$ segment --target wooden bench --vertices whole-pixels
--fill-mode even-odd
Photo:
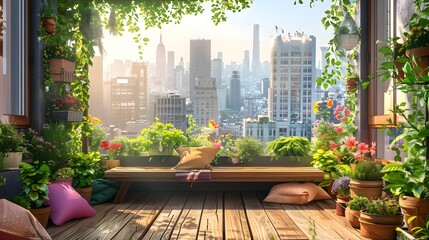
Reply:
[[[320,182],[323,180],[324,172],[312,167],[268,166],[270,167],[257,166],[259,167],[214,167],[211,171],[211,178],[210,182]],[[133,182],[176,182],[175,170],[172,170],[171,167],[116,167],[105,172],[105,176],[107,179],[121,182],[119,190],[113,202],[122,202],[129,188]]]

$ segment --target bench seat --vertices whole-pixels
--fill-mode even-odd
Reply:
[[[271,166],[228,167],[221,167],[217,166],[212,168],[211,173],[211,178],[210,182],[320,182],[323,180],[324,172],[312,167]],[[105,172],[105,176],[107,179],[121,182],[120,188],[114,202],[122,202],[132,182],[150,181],[157,182],[176,182],[175,170],[171,169],[171,167],[116,167]]]

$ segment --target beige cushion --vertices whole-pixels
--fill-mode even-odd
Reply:
[[[282,184],[278,184],[272,187],[269,194],[264,200],[264,202],[280,203],[287,204],[305,204],[313,200],[318,200],[331,199],[328,193],[318,186],[313,183],[284,183]]]
[[[218,147],[192,147],[190,148],[180,148],[176,149],[180,156],[180,161],[173,169],[179,170],[198,169],[211,169],[210,163],[212,161],[219,149]]]

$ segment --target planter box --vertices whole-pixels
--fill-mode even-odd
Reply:
[[[53,115],[52,116],[53,120],[58,121],[74,122],[78,122],[82,121],[83,113],[84,112],[66,111],[53,111]]]
[[[301,157],[298,159],[295,157],[283,157],[277,160],[272,160],[271,156],[259,156],[255,158],[250,162],[242,164],[232,164],[227,157],[222,156],[218,160],[217,164],[212,163],[211,166],[228,166],[232,167],[255,166],[301,166],[306,167],[311,166],[312,157]],[[169,166],[174,167],[180,161],[180,157],[176,155],[166,156],[152,156],[146,155],[144,156],[125,156],[118,157],[121,161],[121,166],[154,166],[152,167],[161,166]]]
[[[50,69],[50,74],[54,81],[67,82],[73,82],[75,79],[75,63],[64,59],[50,59],[49,63]]]
[[[22,190],[23,183],[22,182],[20,175],[19,170],[14,170],[10,171],[6,171],[0,172],[0,176],[4,177],[5,179],[5,185],[2,187],[0,187],[0,198],[10,198],[10,197],[18,195]]]

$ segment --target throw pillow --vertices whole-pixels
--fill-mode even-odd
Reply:
[[[273,186],[268,195],[264,200],[264,202],[280,203],[287,204],[305,204],[309,202],[314,200],[318,200],[331,199],[328,193],[318,186],[313,183],[284,183]]]
[[[70,184],[69,182],[61,182],[59,183],[53,183],[48,185],[49,192],[48,196],[48,200],[44,201],[46,205],[50,205],[51,207],[50,217],[53,223],[57,225],[61,225],[70,220],[75,219],[87,217],[92,217],[96,215],[96,212],[82,196],[78,193],[75,190]]]
[[[103,203],[109,201],[115,197],[119,187],[119,183],[114,181],[110,181],[105,179],[97,179],[93,180],[92,185],[91,205]]]
[[[189,148],[180,148],[176,149],[180,156],[180,161],[173,169],[179,170],[198,169],[211,169],[211,162],[214,158],[219,149],[218,147],[191,147]]]

